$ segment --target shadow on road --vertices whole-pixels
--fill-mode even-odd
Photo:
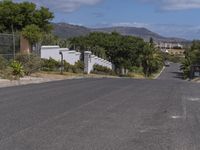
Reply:
[[[171,63],[170,66],[165,68],[165,69],[159,77],[158,79],[165,80],[173,80],[173,81],[175,80],[180,81],[184,81],[184,76],[182,71],[180,71],[180,64],[176,63]]]

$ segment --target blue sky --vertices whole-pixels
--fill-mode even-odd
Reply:
[[[145,27],[153,31],[165,36],[174,37],[178,37],[190,39],[200,39],[200,21],[199,17],[200,11],[200,0],[55,0],[28,0],[36,3],[50,8],[50,10],[54,12],[55,16],[54,22],[65,22],[73,24],[83,25],[89,27],[97,27],[120,26],[124,26]]]

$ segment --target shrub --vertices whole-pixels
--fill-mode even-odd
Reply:
[[[99,65],[95,65],[94,64],[92,73],[100,74],[104,74],[105,75],[106,74],[111,75],[115,75],[114,71],[106,67]]]
[[[73,72],[76,73],[80,73],[84,71],[84,62],[83,61],[80,61],[76,62],[74,66],[72,68]]]
[[[33,73],[38,71],[41,67],[41,59],[35,54],[29,54],[23,53],[25,54],[17,54],[16,56],[16,60],[22,64],[24,68],[24,71],[26,75],[29,75]]]
[[[14,79],[19,79],[19,78],[24,76],[24,70],[23,66],[20,62],[16,61],[12,61],[10,65],[10,67],[12,70],[12,75],[16,78]]]
[[[59,71],[59,70],[61,66],[61,62],[59,61],[53,60],[55,59],[49,58],[51,59],[42,59],[42,70],[45,71]],[[66,72],[80,73],[84,71],[84,63],[81,61],[76,62],[75,65],[72,65],[67,62],[64,59],[63,65],[65,73]]]
[[[6,68],[7,64],[7,60],[1,56],[0,57],[0,71],[4,70]]]
[[[13,69],[10,67],[6,67],[8,68],[5,68],[1,74],[1,76],[2,78],[12,80],[16,78],[13,76]]]
[[[47,59],[42,59],[42,64],[41,62],[42,66],[42,70],[45,71],[58,71],[58,70],[60,67],[60,62],[55,60],[51,58]]]
[[[74,64],[76,65],[70,65],[68,62],[64,61],[64,71],[69,72],[78,73],[82,73],[84,70],[84,65],[83,61],[79,61]]]
[[[130,72],[139,73],[143,73],[143,68],[142,67],[132,66],[134,67],[130,67],[129,70]]]
[[[67,72],[72,72],[72,65],[67,62],[64,60],[64,71]]]

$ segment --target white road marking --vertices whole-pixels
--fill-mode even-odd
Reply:
[[[187,99],[190,101],[200,101],[200,98],[196,98],[192,97]]]
[[[157,128],[155,127],[150,127],[140,130],[140,133],[151,132],[149,131],[157,130]]]
[[[184,118],[182,116],[171,116],[172,119],[177,119]]]

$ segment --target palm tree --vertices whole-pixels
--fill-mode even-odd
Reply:
[[[143,71],[146,77],[148,77],[153,73],[157,71],[163,64],[163,59],[161,54],[159,50],[158,50],[153,46],[150,44],[146,44],[143,50],[142,57],[141,56],[142,60]]]
[[[190,68],[192,63],[191,62],[190,58],[188,57],[186,57],[182,62],[182,64],[180,68],[183,72],[184,74],[184,78],[185,78],[189,77],[190,73]]]

